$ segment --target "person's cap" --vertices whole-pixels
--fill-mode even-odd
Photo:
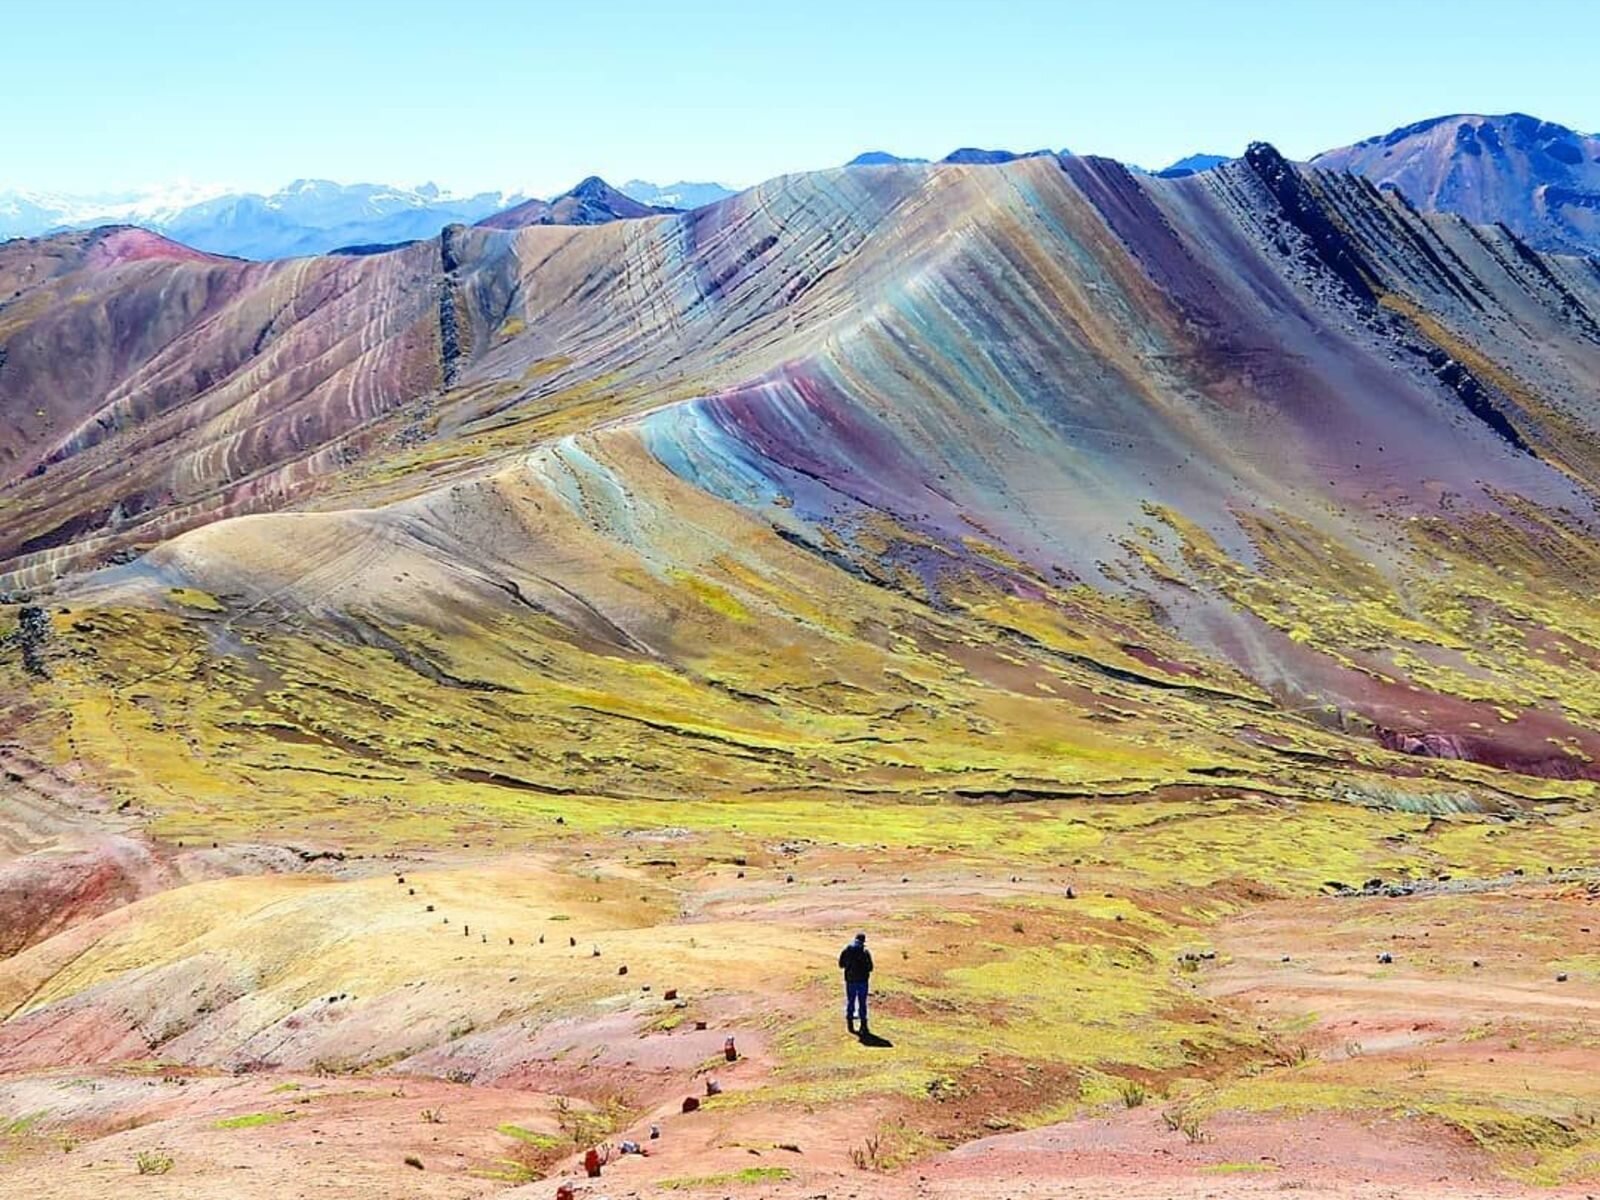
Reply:
[[[858,932],[855,936],[855,942],[864,942],[867,936],[865,932]]]

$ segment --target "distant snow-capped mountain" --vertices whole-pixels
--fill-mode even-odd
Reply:
[[[178,183],[154,189],[81,195],[53,192],[17,190],[0,190],[0,237],[29,236],[52,229],[86,227],[108,223],[158,224],[170,220],[187,208],[225,194],[227,189],[218,186]]]
[[[430,183],[412,187],[301,179],[267,195],[222,187],[182,184],[139,192],[81,195],[14,190],[0,191],[0,240],[113,224],[136,224],[200,250],[245,258],[272,259],[325,253],[340,249],[390,244],[431,237],[451,223],[475,224],[520,205],[546,203],[526,191],[491,191],[457,195]],[[720,184],[681,182],[664,187],[635,179],[618,191],[645,209],[692,209],[734,194]],[[554,205],[570,192],[549,199]]]
[[[644,205],[655,208],[667,208],[686,211],[712,204],[735,194],[733,190],[714,182],[696,182],[682,181],[666,185],[659,185],[636,179],[625,182],[618,190],[624,195]]]
[[[474,222],[526,199],[526,194],[495,191],[456,196],[430,183],[410,188],[373,184],[346,185],[324,180],[301,179],[269,195],[185,184],[146,192],[88,196],[15,191],[0,192],[0,239],[111,224],[136,224],[203,251],[248,258],[269,259],[322,253],[354,244],[393,243],[434,236],[445,224]]]

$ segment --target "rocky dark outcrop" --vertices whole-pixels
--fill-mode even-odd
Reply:
[[[48,616],[42,607],[35,605],[25,605],[18,611],[17,626],[0,644],[15,646],[19,651],[24,669],[29,674],[39,678],[49,679],[45,653],[50,635],[50,625]]]
[[[459,365],[464,353],[462,324],[457,310],[459,300],[455,276],[461,261],[458,246],[459,237],[465,232],[461,226],[450,226],[441,232],[440,243],[441,266],[443,273],[438,301],[441,376],[445,388],[453,387],[459,375]]]
[[[1303,175],[1269,143],[1257,142],[1248,147],[1243,159],[1259,177],[1277,202],[1286,218],[1308,238],[1317,259],[1340,283],[1353,299],[1373,305],[1377,298],[1369,282],[1377,273],[1364,259],[1349,237],[1340,229],[1314,194]]]

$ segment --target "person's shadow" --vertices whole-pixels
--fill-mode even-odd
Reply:
[[[858,1034],[858,1040],[863,1046],[875,1048],[893,1048],[893,1042],[864,1027]]]

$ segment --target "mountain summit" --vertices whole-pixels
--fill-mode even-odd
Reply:
[[[1522,113],[1493,116],[1462,114],[1432,118],[1316,156],[1311,162],[1319,168],[1354,172],[1400,192],[1421,209],[1456,213],[1475,223],[1502,223],[1540,250],[1600,255],[1600,139]]]
[[[497,229],[515,229],[533,225],[596,225],[618,220],[670,214],[679,210],[640,203],[597,176],[590,176],[568,191],[551,200],[531,199],[479,221],[479,226]]]

